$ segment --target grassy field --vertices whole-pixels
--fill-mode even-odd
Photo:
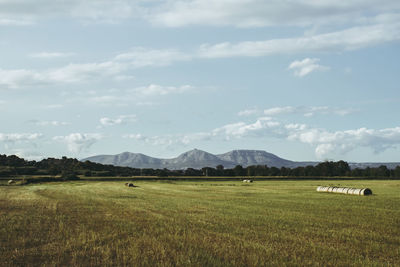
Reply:
[[[0,186],[0,257],[2,266],[36,266],[40,265],[89,266],[275,266],[292,265],[339,266],[400,266],[400,181],[368,181],[261,181],[249,184],[233,181],[176,181],[163,182],[147,181],[135,182],[136,188],[125,187],[123,182],[76,181],[72,182],[35,184],[23,186]],[[368,197],[325,193],[316,193],[317,185],[335,185],[372,188],[374,195]]]

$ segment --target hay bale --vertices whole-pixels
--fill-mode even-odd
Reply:
[[[125,183],[125,186],[130,187],[137,187],[132,183]]]
[[[15,181],[11,179],[11,180],[8,181],[8,185],[15,184]]]
[[[345,194],[364,195],[370,195],[372,194],[372,190],[368,188],[359,189],[355,188],[341,187],[333,187],[335,186],[329,187],[320,186],[316,188],[318,192],[323,192],[340,193]]]

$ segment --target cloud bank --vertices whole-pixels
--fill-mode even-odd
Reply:
[[[62,142],[66,144],[69,151],[75,154],[79,154],[83,151],[88,151],[91,146],[105,137],[102,134],[98,133],[71,133],[71,134],[63,136],[57,136],[53,137],[53,140],[56,141]]]

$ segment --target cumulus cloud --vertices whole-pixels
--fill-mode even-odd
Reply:
[[[25,147],[28,146],[32,147],[36,147],[36,141],[37,141],[43,137],[43,134],[39,133],[0,133],[0,140],[4,145],[5,149],[9,149],[15,146],[22,145]]]
[[[289,141],[297,141],[312,146],[315,150],[315,154],[317,158],[322,159],[329,157],[338,157],[359,148],[369,148],[376,153],[380,153],[388,149],[400,146],[400,127],[380,129],[373,129],[363,128],[338,131],[329,131],[324,129],[309,127],[308,125],[299,123],[285,123],[269,117],[262,117],[252,122],[239,122],[227,124],[206,132],[199,132],[184,134],[157,136],[145,136],[141,134],[127,134],[122,137],[153,145],[188,145],[195,142],[212,140],[219,141],[229,141],[237,139],[250,138],[272,138],[285,139]]]
[[[71,133],[71,134],[64,136],[57,136],[53,137],[53,140],[62,142],[67,144],[67,147],[70,152],[77,154],[81,153],[83,151],[87,151],[94,144],[105,137],[101,134],[97,133]]]
[[[136,120],[136,115],[132,114],[130,115],[121,115],[115,118],[104,117],[100,119],[100,122],[102,126],[111,126],[125,124],[131,122],[135,122]]]
[[[329,69],[329,67],[324,66],[317,63],[321,60],[317,58],[306,58],[298,62],[297,60],[293,62],[289,65],[288,69],[294,70],[294,75],[299,77],[303,77],[315,71],[325,71]]]
[[[360,147],[367,147],[372,149],[376,154],[397,146],[400,145],[400,127],[396,127],[394,128],[379,129],[377,130],[373,129],[361,128],[353,130],[350,130],[331,132],[321,129],[307,129],[302,131],[291,133],[288,137],[289,140],[296,140],[315,146],[315,152],[317,157],[322,158],[332,153],[337,154],[344,154]]]
[[[230,124],[225,125],[221,127],[215,129],[211,132],[212,136],[223,136],[223,138],[228,140],[231,138],[241,138],[247,136],[253,136],[262,135],[264,131],[270,131],[271,134],[273,129],[273,135],[279,134],[279,131],[275,131],[282,125],[276,121],[269,117],[262,117],[257,119],[254,123],[249,123],[241,122]]]
[[[45,158],[42,154],[37,151],[32,150],[30,149],[22,148],[18,148],[16,149],[12,149],[12,154],[14,154],[19,157],[28,160],[34,160],[39,161]]]

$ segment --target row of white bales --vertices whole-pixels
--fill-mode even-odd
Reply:
[[[317,189],[318,192],[325,192],[340,193],[344,194],[363,195],[370,195],[372,194],[372,190],[368,188],[362,188],[362,189],[346,187],[325,186],[324,186],[319,186]]]

